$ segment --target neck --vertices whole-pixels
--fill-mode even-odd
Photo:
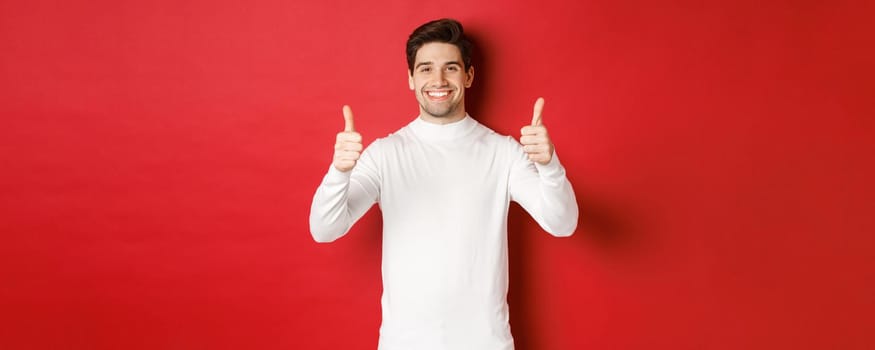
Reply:
[[[428,113],[421,109],[420,112],[419,118],[428,123],[437,124],[441,125],[448,124],[460,121],[466,117],[466,113],[464,109],[461,109],[449,115],[444,116],[440,117],[436,117]]]

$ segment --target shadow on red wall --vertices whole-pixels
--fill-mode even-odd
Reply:
[[[510,318],[516,349],[520,350],[544,348],[550,335],[542,331],[545,327],[538,323],[544,320],[536,315],[540,302],[534,298],[536,288],[543,287],[531,282],[535,268],[529,260],[531,255],[530,247],[531,238],[526,235],[548,234],[544,232],[532,232],[526,228],[531,218],[518,204],[512,202],[508,215],[509,274],[509,296]],[[580,215],[576,238],[563,243],[592,245],[598,250],[608,254],[622,255],[628,250],[632,250],[641,240],[640,233],[633,225],[635,221],[631,210],[609,199],[597,198],[583,190],[586,186],[572,174],[567,174],[575,189]],[[470,115],[487,126],[501,123],[494,114],[488,112],[495,109],[489,106],[497,99],[490,93],[494,90],[490,78],[496,72],[490,54],[495,49],[487,44],[494,41],[487,38],[475,28],[468,27],[465,31],[475,48],[472,57],[472,64],[475,68],[475,83],[466,92],[466,109]]]

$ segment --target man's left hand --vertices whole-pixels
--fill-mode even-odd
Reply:
[[[529,160],[544,165],[548,164],[552,159],[554,151],[554,147],[550,139],[546,128],[542,123],[542,114],[544,103],[544,98],[538,98],[535,103],[534,108],[534,113],[531,125],[526,126],[521,129],[521,133],[520,142],[523,146],[524,150],[528,156]]]

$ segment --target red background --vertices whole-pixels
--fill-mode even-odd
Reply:
[[[399,128],[417,115],[416,102],[407,87],[403,45],[411,29],[428,20],[448,16],[460,19],[479,46],[475,86],[468,103],[471,114],[500,133],[513,134],[530,121],[532,104],[539,95],[547,99],[544,117],[580,201],[581,221],[575,236],[563,240],[548,236],[516,205],[510,213],[511,322],[518,349],[867,349],[875,346],[875,282],[872,165],[875,106],[874,4],[869,1],[681,1],[661,2],[573,1],[493,2],[97,1],[36,1],[0,2],[0,324],[0,349],[375,349],[380,321],[380,217],[375,208],[345,237],[329,245],[313,242],[306,221],[312,194],[330,162],[334,136],[342,127],[341,104],[351,104],[366,144]]]

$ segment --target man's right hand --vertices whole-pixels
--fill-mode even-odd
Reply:
[[[354,126],[353,115],[350,107],[344,104],[343,109],[343,114],[345,122],[345,130],[337,134],[333,162],[333,166],[341,172],[347,172],[352,170],[360,156],[361,152],[363,148],[361,135],[354,130]]]

